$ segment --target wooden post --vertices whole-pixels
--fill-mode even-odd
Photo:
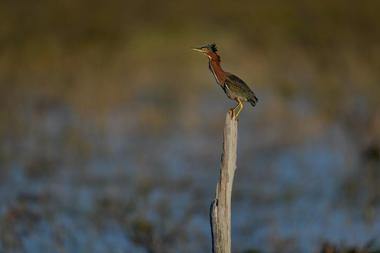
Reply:
[[[226,116],[224,131],[223,152],[222,151],[220,174],[219,180],[216,187],[216,195],[210,206],[210,221],[212,237],[212,253],[231,253],[231,199],[234,176],[236,168],[237,146],[237,122],[236,118],[232,117],[232,112],[230,109]]]

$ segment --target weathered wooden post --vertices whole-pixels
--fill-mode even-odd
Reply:
[[[231,110],[229,110],[226,116],[224,130],[223,153],[222,151],[220,174],[219,180],[216,187],[216,195],[210,206],[210,221],[212,237],[212,253],[231,253],[231,199],[234,176],[236,168],[237,146],[237,119],[233,115]]]

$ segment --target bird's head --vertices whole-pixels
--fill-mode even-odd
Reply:
[[[214,58],[218,58],[218,56],[217,51],[218,51],[215,43],[213,43],[201,47],[195,48],[193,48],[193,50],[198,52],[202,53],[211,59]]]

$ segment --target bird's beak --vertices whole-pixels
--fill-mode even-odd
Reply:
[[[198,48],[193,48],[192,50],[199,52],[204,53],[204,51],[202,49]]]

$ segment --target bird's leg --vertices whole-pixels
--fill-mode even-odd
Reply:
[[[233,118],[234,116],[237,120],[238,116],[243,108],[243,104],[240,99],[236,99],[236,101],[239,103],[232,109],[233,113]]]
[[[236,114],[236,118],[238,118],[239,115],[243,108],[243,104],[239,98],[238,101],[239,105],[238,103],[239,107],[238,110]]]

